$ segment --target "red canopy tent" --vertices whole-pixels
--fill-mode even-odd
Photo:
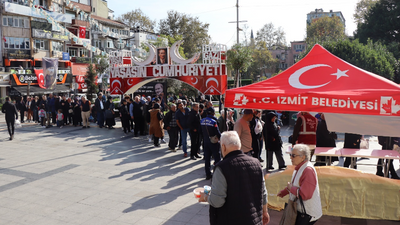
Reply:
[[[288,111],[308,111],[341,114],[374,115],[372,121],[375,121],[376,116],[383,118],[387,121],[395,121],[399,131],[400,126],[400,86],[397,84],[387,79],[356,67],[333,55],[321,46],[317,44],[313,48],[308,55],[297,63],[280,74],[270,79],[246,86],[227,90],[225,100],[225,107],[281,110]],[[400,136],[400,132],[397,130],[397,135]],[[351,132],[348,129],[344,132]],[[357,118],[363,118],[358,115]],[[358,132],[364,134],[368,133]],[[327,117],[328,126],[329,122]],[[330,126],[329,128],[334,131]]]

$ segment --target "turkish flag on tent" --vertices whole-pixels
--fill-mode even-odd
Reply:
[[[333,55],[321,46],[316,44],[307,56],[297,63],[280,74],[270,79],[246,86],[227,90],[225,103],[225,107],[260,109],[282,110],[287,111],[306,111],[332,113],[376,115],[400,116],[400,86],[389,80],[354,66]]]
[[[79,27],[79,38],[85,38],[86,36],[86,28],[84,27]]]

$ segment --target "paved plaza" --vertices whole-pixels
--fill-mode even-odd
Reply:
[[[0,224],[38,224],[42,225],[75,224],[91,224],[95,225],[108,224],[134,224],[153,225],[162,224],[179,225],[183,224],[194,225],[208,225],[208,204],[197,202],[193,195],[192,190],[197,187],[212,184],[205,180],[204,161],[183,158],[183,151],[169,152],[166,143],[155,149],[146,137],[133,137],[133,133],[126,135],[118,128],[114,130],[97,128],[93,123],[90,129],[83,129],[79,127],[67,126],[61,129],[56,127],[45,129],[33,124],[23,124],[22,128],[17,129],[14,141],[9,141],[4,121],[4,115],[0,114]],[[398,224],[397,222],[350,219],[324,216],[317,224]],[[271,224],[278,224],[282,213],[270,210]],[[359,166],[359,169],[372,173],[376,172],[374,166]],[[291,130],[285,126],[282,130],[283,140],[287,143],[287,137]],[[376,164],[376,160],[365,160],[367,164]],[[339,135],[339,145],[343,143],[343,135]],[[286,163],[290,165],[289,157],[285,154]],[[395,161],[395,168],[399,168],[399,164]],[[285,150],[289,145],[285,143]],[[277,168],[277,161],[273,163]],[[374,141],[370,144],[378,144]]]

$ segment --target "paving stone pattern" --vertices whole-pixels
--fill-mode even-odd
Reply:
[[[14,225],[25,224],[55,225],[62,224],[91,224],[95,225],[108,224],[118,225],[131,224],[155,225],[159,224],[176,225],[201,225],[208,224],[208,204],[198,203],[191,191],[197,187],[212,184],[205,180],[204,160],[194,161],[183,157],[183,151],[169,152],[166,143],[160,148],[154,148],[146,137],[135,137],[131,134],[126,135],[119,129],[111,130],[98,128],[93,124],[91,129],[82,129],[78,127],[71,127],[43,129],[37,125],[27,124],[16,130],[15,140],[9,141],[4,122],[0,121],[0,224]],[[395,224],[391,221],[368,221],[324,216],[318,224]],[[270,210],[272,224],[278,224],[282,213]],[[283,129],[283,136],[287,136],[291,129]],[[289,158],[285,155],[286,162],[290,164]]]

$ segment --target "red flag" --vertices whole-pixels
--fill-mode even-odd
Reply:
[[[84,27],[79,27],[79,38],[85,38],[86,36],[86,28]]]
[[[44,78],[43,69],[37,70],[36,68],[34,71],[37,77],[37,82],[38,80],[39,87],[46,89],[46,87],[44,85]]]

